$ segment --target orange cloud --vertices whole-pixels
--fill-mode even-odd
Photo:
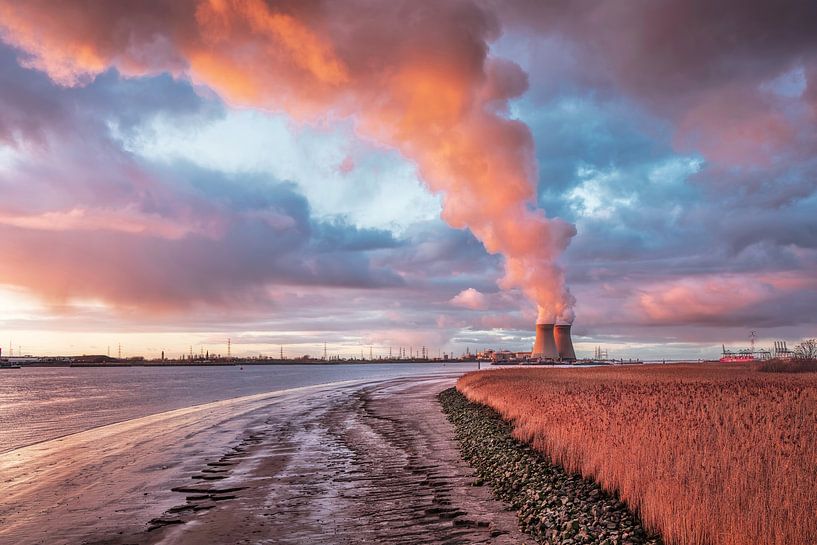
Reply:
[[[352,120],[360,137],[392,147],[415,162],[429,189],[442,195],[444,220],[456,228],[468,228],[482,241],[489,252],[502,254],[507,262],[502,288],[520,288],[539,307],[541,320],[572,320],[573,301],[556,260],[575,234],[574,227],[562,221],[549,219],[535,207],[537,177],[532,134],[523,123],[506,117],[507,101],[527,89],[526,74],[514,63],[489,57],[489,43],[500,34],[496,16],[471,2],[440,3],[432,9],[421,3],[276,2],[274,6],[260,0],[183,0],[171,3],[105,3],[100,10],[88,10],[81,0],[52,3],[39,0],[24,4],[0,0],[0,12],[7,39],[34,55],[33,63],[66,84],[113,65],[129,75],[169,70],[211,87],[234,104],[285,112],[304,121]]]

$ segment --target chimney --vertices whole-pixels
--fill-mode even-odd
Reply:
[[[554,338],[554,324],[536,324],[536,337],[532,352],[533,357],[549,359],[558,359],[558,354],[556,344]]]
[[[567,361],[575,361],[576,357],[572,342],[570,333],[571,325],[556,325],[554,328],[554,337],[559,359]]]

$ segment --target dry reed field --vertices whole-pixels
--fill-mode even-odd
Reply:
[[[661,533],[667,543],[682,545],[803,545],[817,543],[817,373],[762,373],[741,364],[686,364],[674,365],[560,369],[501,369],[467,374],[459,379],[456,387],[472,401],[489,405],[514,424],[516,438],[529,442],[568,469],[594,479],[639,512],[646,526]]]

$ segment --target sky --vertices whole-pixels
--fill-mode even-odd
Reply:
[[[355,355],[426,348],[431,355],[487,348],[530,349],[536,321],[571,323],[579,357],[602,345],[613,357],[698,358],[718,356],[721,344],[742,347],[755,330],[762,345],[817,336],[817,6],[811,1],[701,0],[560,1],[204,0],[95,2],[91,0],[0,0],[0,342],[4,353],[49,354],[114,353],[175,356],[202,350],[224,354],[229,337],[234,355],[323,354]]]

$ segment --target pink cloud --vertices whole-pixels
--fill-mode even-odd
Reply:
[[[450,304],[457,306],[476,310],[485,308],[486,304],[486,297],[479,291],[473,288],[468,288],[463,290],[450,300]]]
[[[702,278],[688,278],[652,285],[642,289],[638,299],[638,308],[652,322],[692,322],[708,321],[725,317],[739,310],[756,304],[774,296],[774,290],[771,285],[760,282],[753,278],[739,277],[706,277]]]
[[[688,109],[680,118],[674,140],[679,150],[701,152],[712,162],[721,165],[746,167],[751,166],[768,166],[777,158],[781,151],[790,149],[794,146],[800,120],[791,118],[767,100],[762,99],[757,92],[730,88],[709,91],[698,103]]]
[[[7,225],[31,229],[49,231],[113,231],[172,239],[180,239],[192,234],[198,234],[217,238],[223,231],[223,226],[219,226],[215,223],[197,225],[171,218],[167,218],[156,214],[148,214],[131,207],[116,209],[103,209],[73,208],[67,211],[55,211],[36,214],[22,214],[0,213],[0,223]]]
[[[571,320],[573,301],[556,260],[575,234],[575,227],[561,220],[548,218],[536,205],[535,149],[529,129],[522,122],[506,117],[508,101],[525,91],[528,82],[522,69],[512,62],[488,56],[489,43],[500,35],[496,14],[473,2],[443,3],[428,11],[420,4],[405,3],[400,10],[387,4],[357,3],[353,6],[327,2],[306,5],[295,1],[272,5],[259,0],[236,2],[181,1],[168,4],[107,4],[99,10],[87,10],[82,2],[0,2],[6,38],[32,55],[32,63],[61,83],[73,84],[112,65],[133,76],[169,70],[211,87],[232,104],[284,111],[302,121],[351,120],[361,137],[396,149],[415,162],[429,189],[442,195],[443,219],[455,228],[469,228],[491,253],[504,255],[506,267],[501,286],[506,289],[520,288],[545,313]]]
[[[348,174],[352,172],[355,168],[355,160],[350,156],[348,154],[338,166],[337,169],[341,174]]]

